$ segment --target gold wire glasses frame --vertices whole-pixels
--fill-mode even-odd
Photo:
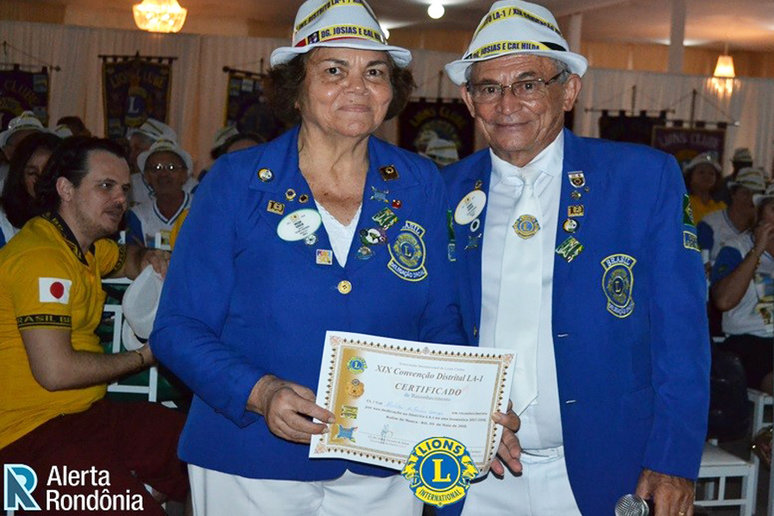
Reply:
[[[505,95],[505,92],[508,88],[514,96],[520,99],[527,100],[531,100],[543,97],[547,91],[547,87],[558,80],[566,72],[563,70],[547,80],[540,78],[520,80],[508,85],[487,82],[483,83],[468,84],[467,88],[474,102],[483,104],[497,102]]]
[[[145,167],[145,170],[151,172],[160,173],[165,171],[170,172],[174,172],[180,170],[185,170],[188,168],[183,165],[179,165],[171,163],[167,164],[159,163],[155,165],[149,165]]]

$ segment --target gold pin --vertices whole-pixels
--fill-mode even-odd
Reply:
[[[283,203],[272,200],[269,200],[267,207],[267,211],[279,215],[284,215],[285,206]]]

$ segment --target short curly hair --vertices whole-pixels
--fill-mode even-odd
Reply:
[[[271,68],[264,80],[264,90],[268,100],[276,116],[286,123],[294,125],[301,121],[300,113],[296,106],[301,94],[306,72],[306,66],[311,56],[318,49],[314,49],[308,52],[298,55],[289,61]],[[386,119],[388,120],[398,115],[406,105],[416,85],[411,70],[397,66],[391,56],[387,54],[390,78],[393,92],[393,97],[387,110]]]

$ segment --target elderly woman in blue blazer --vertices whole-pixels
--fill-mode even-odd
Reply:
[[[445,188],[433,163],[371,136],[386,117],[394,116],[405,103],[414,80],[406,69],[411,57],[407,50],[387,45],[379,25],[365,2],[331,2],[308,0],[298,11],[292,46],[273,51],[269,90],[279,110],[300,123],[272,142],[221,157],[202,183],[175,248],[151,339],[154,354],[192,388],[195,395],[180,446],[180,456],[190,464],[194,509],[199,514],[340,514],[361,512],[370,515],[419,514],[422,506],[396,471],[344,460],[308,459],[308,441],[327,427],[311,420],[332,421],[333,414],[314,404],[326,329],[344,330],[419,341],[460,344],[465,342],[452,274],[452,251]],[[342,37],[340,27],[366,28]]]

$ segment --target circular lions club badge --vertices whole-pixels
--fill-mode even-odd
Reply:
[[[464,445],[454,439],[446,437],[432,437],[422,441],[414,447],[401,473],[410,483],[409,487],[419,499],[428,504],[441,507],[455,503],[461,500],[466,496],[470,483],[478,474],[478,470]]]

